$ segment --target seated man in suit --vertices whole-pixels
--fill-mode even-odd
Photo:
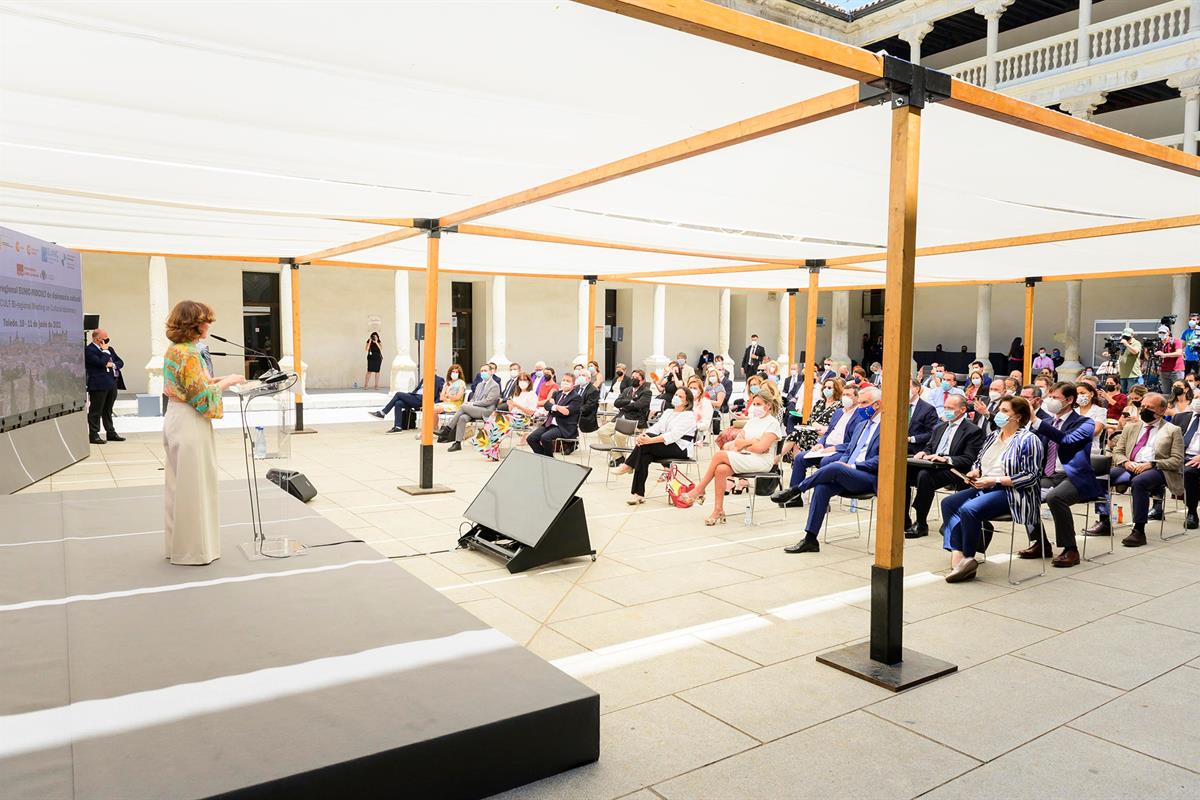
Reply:
[[[977,458],[984,439],[983,432],[966,418],[967,400],[963,395],[952,395],[945,400],[943,419],[933,430],[927,448],[918,452],[914,458],[934,464],[946,464],[944,468],[922,468],[909,466],[907,470],[908,502],[916,518],[915,525],[906,512],[905,538],[913,539],[928,535],[927,518],[936,490],[954,485],[961,488],[961,481],[952,474],[950,467],[964,474],[970,470]]]
[[[1071,505],[1101,497],[1102,491],[1095,477],[1090,458],[1095,429],[1094,421],[1075,412],[1077,393],[1074,383],[1060,382],[1051,386],[1048,395],[1042,402],[1042,410],[1049,417],[1033,419],[1030,427],[1043,440],[1045,460],[1041,482],[1043,503],[1048,507],[1054,520],[1056,542],[1062,552],[1051,560],[1054,567],[1066,568],[1080,564]],[[1042,525],[1039,540],[1031,539],[1031,545],[1019,553],[1020,558],[1041,558],[1044,551],[1049,553],[1050,545]]]
[[[500,401],[501,389],[500,383],[492,378],[492,364],[483,364],[479,370],[479,381],[473,388],[469,402],[464,402],[449,420],[446,425],[439,433],[438,443],[453,442],[447,452],[461,451],[467,423],[472,420],[479,421],[485,420],[495,412]]]
[[[1176,494],[1183,492],[1184,443],[1182,430],[1163,419],[1167,409],[1166,399],[1159,393],[1147,393],[1141,402],[1139,417],[1129,422],[1111,442],[1113,465],[1110,475],[1113,487],[1130,487],[1133,496],[1132,511],[1133,531],[1121,541],[1127,548],[1145,545],[1145,525],[1148,519],[1150,500],[1167,486]],[[1097,525],[1085,532],[1089,535],[1111,535],[1110,520],[1106,508],[1101,511]]]
[[[789,485],[771,496],[772,501],[788,507],[803,507],[803,501],[797,488],[810,469],[837,461],[846,452],[857,428],[864,420],[857,389],[848,385],[842,389],[841,405],[835,409],[824,432],[819,436],[816,444],[806,452],[796,454],[793,460]]]
[[[544,423],[529,434],[526,441],[532,451],[538,454],[553,457],[554,440],[561,438],[566,439],[575,439],[577,435],[582,402],[581,392],[576,392],[574,374],[565,371],[559,380],[559,390],[546,400],[544,406],[548,414]]]
[[[415,427],[415,413],[410,413],[421,409],[423,400],[423,379],[419,379],[414,389],[410,392],[396,392],[386,406],[381,411],[369,411],[371,415],[381,419],[385,419],[389,412],[394,412],[394,425],[387,433],[401,432]],[[435,374],[435,383],[434,402],[441,396],[445,380],[442,376]]]
[[[876,492],[879,455],[880,405],[881,393],[877,387],[867,386],[859,390],[859,399],[867,398],[866,419],[857,429],[848,451],[836,461],[823,466],[806,478],[795,490],[800,493],[812,488],[805,538],[793,545],[784,548],[785,552],[792,553],[819,552],[820,548],[818,538],[831,498],[838,495],[855,495]]]
[[[910,382],[909,444],[908,451],[910,455],[926,449],[933,429],[938,422],[938,412],[933,406],[921,397],[921,387],[919,382],[913,378]]]
[[[1200,528],[1200,520],[1197,516],[1197,505],[1200,500],[1200,397],[1192,402],[1191,411],[1174,415],[1173,423],[1183,431],[1185,454],[1185,460],[1183,473],[1184,483],[1184,496],[1187,512],[1184,527],[1188,529]]]

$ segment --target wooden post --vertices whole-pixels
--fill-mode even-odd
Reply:
[[[954,672],[956,666],[902,648],[904,523],[906,492],[909,390],[914,289],[921,112],[904,98],[893,95],[888,215],[887,264],[885,295],[883,369],[876,506],[878,531],[871,580],[871,623],[869,644],[855,645],[817,657],[819,661],[896,691]]]
[[[293,363],[298,376],[295,389],[295,413],[294,432],[305,432],[303,417],[303,401],[302,386],[303,372],[301,350],[301,340],[300,321],[301,317],[300,298],[300,266],[293,260],[290,264],[291,321],[292,333]]]
[[[1040,279],[1036,278],[1026,278],[1025,285],[1025,304],[1023,362],[1024,384],[1032,383],[1032,353],[1034,349],[1033,340],[1034,294],[1034,287]]]
[[[791,361],[799,364],[799,355],[796,351],[796,308],[798,288],[790,288],[787,290],[789,303],[788,314],[788,332],[787,336],[788,346],[787,352]],[[789,365],[782,365],[786,367]]]
[[[813,396],[816,373],[816,326],[818,310],[819,292],[819,275],[820,267],[813,266],[809,268],[809,282],[806,299],[806,318],[805,363],[803,367],[804,382],[803,419],[807,422],[810,418],[814,400]]]
[[[596,303],[597,281],[594,277],[588,276],[588,303],[587,326],[588,333],[586,354],[588,362],[595,360],[595,334],[596,312]]]

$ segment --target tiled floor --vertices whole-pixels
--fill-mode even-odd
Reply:
[[[780,548],[798,538],[807,511],[781,512],[761,502],[756,525],[745,527],[739,512],[714,529],[701,524],[706,511],[667,508],[658,488],[644,506],[625,506],[626,477],[605,488],[598,468],[582,491],[598,561],[576,560],[513,576],[479,553],[460,551],[398,559],[396,563],[498,629],[597,689],[602,697],[602,753],[600,762],[511,792],[513,798],[734,798],[1199,797],[1200,780],[1200,536],[1193,532],[1164,544],[1151,527],[1151,544],[1069,570],[1055,570],[1014,587],[1006,580],[1007,539],[998,534],[994,553],[972,584],[950,585],[941,580],[948,561],[937,536],[906,543],[905,646],[959,664],[959,673],[897,696],[815,663],[814,654],[868,635],[870,559],[863,538],[847,538],[815,555],[786,555]],[[452,548],[463,510],[493,469],[473,451],[436,454],[436,480],[457,490],[451,495],[413,498],[395,488],[417,479],[418,450],[412,434],[384,435],[385,423],[326,424],[317,435],[293,437],[292,466],[305,472],[321,493],[311,506],[392,557]],[[98,488],[162,482],[159,435],[131,434],[127,442],[92,448],[93,456],[26,491]],[[235,431],[217,432],[222,477],[243,478],[241,445]],[[837,510],[831,520],[831,536],[854,534],[854,516]],[[1167,533],[1180,530],[1182,515],[1170,514]],[[1037,570],[1024,560],[1014,566],[1024,576]],[[1092,540],[1089,555],[1104,551],[1108,542]],[[728,510],[741,511],[746,500],[734,496]]]

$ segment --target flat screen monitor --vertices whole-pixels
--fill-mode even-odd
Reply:
[[[535,546],[575,494],[590,473],[590,468],[521,450],[513,450],[499,465],[492,476],[469,506],[464,515],[468,520],[528,546]]]

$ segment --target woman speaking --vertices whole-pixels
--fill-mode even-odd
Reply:
[[[220,557],[220,536],[216,453],[211,420],[223,416],[222,390],[246,381],[241,374],[211,379],[204,367],[197,342],[206,337],[214,318],[213,310],[204,303],[186,300],[175,304],[166,321],[166,335],[172,343],[164,355],[163,366],[164,392],[169,400],[164,422],[165,476],[165,554],[173,565],[206,565]]]

